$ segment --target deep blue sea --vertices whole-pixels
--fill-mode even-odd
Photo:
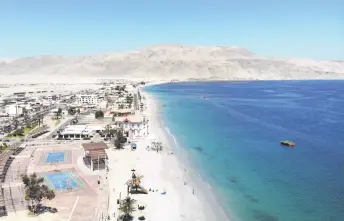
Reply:
[[[344,81],[256,81],[254,82],[217,82],[173,83],[151,86],[145,89],[152,94],[160,101],[164,123],[191,157],[191,161],[206,182],[210,184],[223,208],[230,216],[232,221],[344,221]],[[281,147],[279,142],[285,139],[296,141],[296,148]]]

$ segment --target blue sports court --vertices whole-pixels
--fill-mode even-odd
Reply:
[[[67,163],[71,163],[71,157],[70,159],[71,152],[69,151],[60,151],[58,152],[49,152],[43,153],[40,159],[39,163],[42,164],[57,164],[62,163],[66,164]]]
[[[64,162],[65,160],[65,152],[51,152],[47,154],[46,162],[48,163],[57,162]]]
[[[60,191],[64,191],[68,189],[81,189],[85,188],[85,185],[81,178],[75,173],[71,171],[65,171],[61,172],[52,172],[42,173],[41,175],[44,179],[45,183],[51,188],[57,191],[62,190]]]

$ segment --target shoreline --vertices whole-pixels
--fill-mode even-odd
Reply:
[[[168,145],[168,151],[174,153],[172,154],[166,153],[167,150],[163,149],[166,155],[164,164],[167,168],[173,165],[184,173],[184,178],[187,182],[187,185],[181,184],[188,189],[190,193],[194,192],[198,202],[197,203],[203,213],[203,216],[201,220],[229,220],[228,215],[223,209],[214,192],[213,192],[210,184],[206,182],[189,159],[189,154],[178,142],[170,130],[165,124],[159,111],[160,104],[158,100],[150,93],[142,90],[142,94],[146,97],[147,107],[151,109],[150,114],[151,112],[150,120],[154,120],[151,130],[154,135],[159,134],[160,140]],[[190,208],[181,206],[182,213],[188,213],[189,209]],[[180,188],[180,182],[175,180],[171,180],[178,189]],[[179,195],[183,195],[182,191]]]
[[[131,150],[129,144],[119,151],[113,148],[107,149],[109,171],[107,176],[109,183],[109,212],[110,220],[117,220],[119,214],[117,200],[121,200],[128,196],[137,201],[135,207],[139,205],[145,205],[144,211],[137,210],[132,214],[136,218],[144,215],[147,220],[154,221],[162,220],[166,221],[187,220],[196,220],[201,221],[216,220],[223,221],[228,220],[224,214],[224,212],[216,211],[216,200],[212,201],[211,197],[207,197],[203,189],[198,186],[185,170],[185,166],[175,154],[171,154],[177,148],[170,141],[159,116],[159,104],[153,97],[145,92],[143,92],[147,102],[147,110],[143,113],[148,117],[149,135],[134,141],[137,146],[137,150]],[[131,176],[134,168],[136,176],[142,177],[140,185],[147,190],[147,194],[127,194],[127,183]],[[158,142],[162,142],[163,150],[158,152],[146,147],[150,146],[152,141]]]
[[[176,81],[170,80],[154,80],[148,81],[144,87],[142,88],[157,85],[175,83],[207,83],[226,82],[242,82],[240,83],[247,82],[277,82],[281,81],[284,82],[303,81],[316,81],[314,82],[321,81],[344,81],[344,79],[339,78],[337,79],[333,78],[329,79],[197,79],[189,79]]]

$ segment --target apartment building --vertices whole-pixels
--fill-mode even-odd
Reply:
[[[91,94],[84,94],[82,95],[76,95],[76,101],[77,103],[82,105],[83,104],[90,104],[97,105],[99,101],[97,95]]]

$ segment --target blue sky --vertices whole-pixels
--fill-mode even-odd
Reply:
[[[160,0],[126,0],[122,1],[90,0],[0,0],[0,58],[6,58],[48,54],[77,55],[125,51],[158,44],[166,44],[177,43],[191,45],[216,45],[241,46],[261,55],[281,57],[298,57],[320,59],[337,59],[344,60],[344,0],[282,0],[253,0],[249,1],[243,0],[172,0],[168,1]]]

